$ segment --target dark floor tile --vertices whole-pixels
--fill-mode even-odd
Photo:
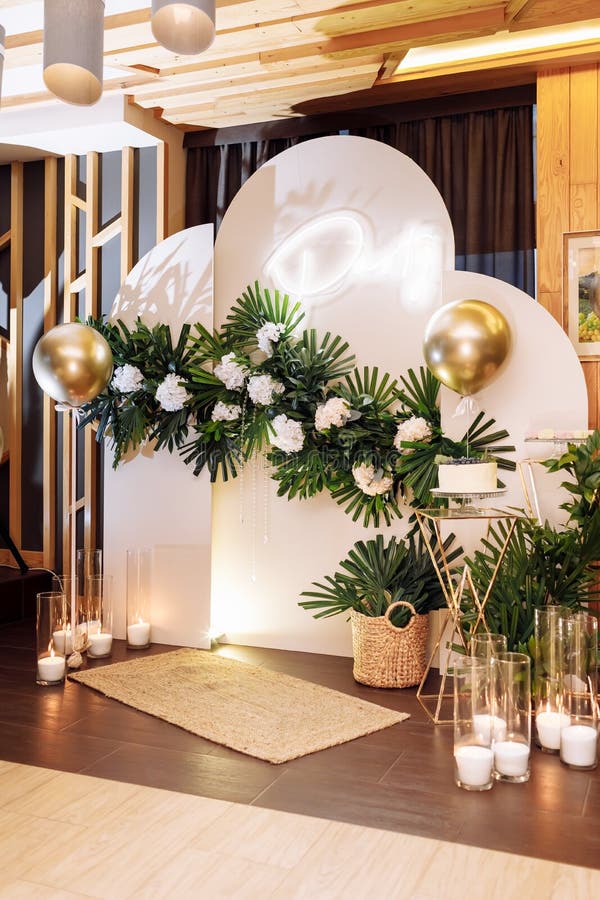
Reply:
[[[235,802],[248,804],[283,774],[283,767],[276,766],[247,757],[234,760],[190,752],[175,751],[128,744],[122,746],[113,753],[86,768],[85,774]]]
[[[374,784],[347,777],[338,777],[337,773],[300,772],[291,767],[252,804],[262,807],[413,834],[451,840],[457,829],[457,821],[464,810],[460,798],[450,793],[446,797],[421,791],[417,803],[413,793],[404,793],[393,789],[388,785]]]
[[[70,772],[80,772],[89,765],[117,749],[119,743],[102,739],[79,736],[74,737],[60,732],[51,734],[44,730],[26,726],[5,723],[0,726],[0,759]]]
[[[65,733],[75,736],[84,735],[103,738],[151,747],[202,753],[211,753],[215,747],[214,743],[147,714],[113,701],[109,701],[110,707],[79,718],[76,722],[65,728]]]

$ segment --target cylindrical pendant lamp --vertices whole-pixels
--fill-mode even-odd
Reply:
[[[151,24],[152,32],[157,41],[168,50],[178,54],[197,54],[207,49],[213,42],[215,35],[215,0],[152,0],[152,13]]]
[[[5,31],[4,27],[0,24],[0,99],[1,101],[2,81],[4,60],[5,44],[4,45],[5,37]]]
[[[59,98],[73,104],[90,105],[96,102],[102,94],[103,74],[104,0],[44,0],[44,80],[48,89]]]

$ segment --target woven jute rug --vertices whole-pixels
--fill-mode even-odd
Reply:
[[[84,671],[69,677],[123,703],[171,723],[199,736],[252,756],[274,763],[282,763],[369,734],[405,720],[408,714],[390,710],[348,695],[280,673],[219,656],[206,651],[184,649]]]

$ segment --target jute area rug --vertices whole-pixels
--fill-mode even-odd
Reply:
[[[300,679],[199,650],[184,649],[84,671],[69,677],[123,703],[171,723],[199,736],[252,756],[274,763],[282,763],[371,733],[405,720],[409,716]]]

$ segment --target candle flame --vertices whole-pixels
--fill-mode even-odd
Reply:
[[[144,621],[142,617],[140,616],[138,616],[138,624],[144,624]]]
[[[55,652],[53,647],[52,645],[52,641],[51,639],[48,645],[48,651],[50,656],[53,657],[55,656]]]

